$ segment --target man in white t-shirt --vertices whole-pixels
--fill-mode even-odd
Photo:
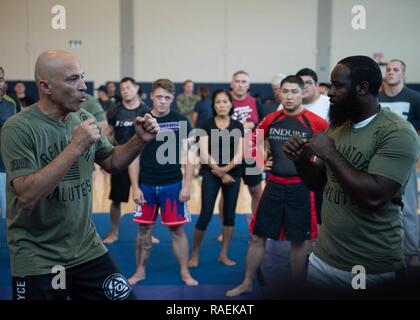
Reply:
[[[318,78],[316,72],[309,68],[305,68],[298,71],[296,75],[300,77],[303,80],[305,85],[304,89],[303,106],[307,109],[316,114],[322,118],[328,121],[328,115],[330,104],[328,97],[319,93],[318,86]]]
[[[304,108],[314,113],[329,122],[329,114],[330,104],[329,97],[319,93],[319,88],[318,77],[315,71],[308,68],[304,68],[300,70],[295,74],[302,79],[304,83],[303,100],[303,104]],[[322,223],[321,211],[322,203],[322,192],[318,191],[314,193],[315,195],[315,203],[317,215],[317,220],[319,225],[323,224]]]

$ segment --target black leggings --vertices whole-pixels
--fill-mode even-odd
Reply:
[[[223,201],[223,212],[224,216],[223,223],[224,226],[235,226],[235,212],[240,186],[241,177],[234,177],[235,181],[233,184],[227,185],[223,184],[220,178],[214,175],[208,170],[203,170],[202,175],[203,176],[202,183],[202,205],[199,218],[196,224],[196,228],[202,231],[206,230],[213,214],[214,207],[219,189],[222,187]]]

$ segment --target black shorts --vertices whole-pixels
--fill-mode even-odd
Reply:
[[[250,228],[251,233],[263,238],[270,238],[276,240],[302,241],[316,238],[317,234],[317,223],[314,196],[312,192],[302,183],[292,184],[280,184],[269,180],[263,192],[256,210],[251,221]]]
[[[136,300],[136,297],[126,279],[120,272],[118,268],[113,261],[109,253],[98,258],[74,267],[48,274],[22,277],[12,277],[13,297],[14,300],[65,300],[68,296],[73,300]]]
[[[249,169],[253,171],[257,171],[255,163],[253,164],[248,164],[245,160],[243,167],[243,169],[242,178],[245,184],[249,187],[253,187],[261,183],[262,181],[262,173],[254,174],[257,172],[251,172],[252,174],[247,173],[248,169]]]
[[[128,202],[130,193],[130,189],[131,185],[129,176],[128,172],[128,168],[116,174],[112,174],[111,177],[111,188],[109,196],[109,199],[117,203],[126,202]]]

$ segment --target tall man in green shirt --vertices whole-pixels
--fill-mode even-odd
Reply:
[[[121,275],[98,235],[92,220],[92,173],[95,161],[107,172],[115,172],[127,167],[156,135],[159,130],[155,119],[148,115],[136,118],[134,125],[136,134],[125,144],[114,148],[104,134],[99,130],[97,121],[79,106],[85,99],[86,86],[83,80],[84,74],[76,58],[69,53],[58,50],[49,50],[41,54],[36,61],[35,74],[40,100],[27,110],[9,119],[2,128],[1,149],[7,173],[7,235],[10,253],[13,293],[14,299],[65,299],[69,296],[73,299],[135,299],[134,295],[124,276]]]
[[[331,126],[327,133],[316,133],[310,141],[306,141],[296,136],[291,137],[284,146],[284,152],[293,161],[302,180],[313,190],[323,190],[322,218],[323,222],[313,253],[309,256],[308,281],[316,286],[352,290],[355,283],[354,278],[356,274],[363,273],[364,281],[363,285],[368,289],[395,280],[397,271],[404,267],[403,232],[401,218],[402,203],[401,198],[412,169],[420,153],[420,141],[414,128],[406,121],[394,113],[380,106],[377,97],[382,78],[381,72],[376,62],[366,56],[353,56],[341,60],[331,72],[330,108],[329,115]],[[310,147],[318,159],[312,163],[305,153]]]

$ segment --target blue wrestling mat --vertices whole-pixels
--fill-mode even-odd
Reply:
[[[160,243],[153,246],[146,270],[146,279],[135,285],[134,289],[138,298],[142,300],[216,300],[227,299],[224,295],[226,290],[230,289],[242,281],[245,269],[245,258],[250,237],[248,232],[247,223],[244,215],[237,215],[235,230],[229,252],[230,258],[238,263],[235,267],[230,267],[220,264],[217,260],[221,244],[216,239],[220,232],[220,225],[218,217],[214,216],[208,228],[200,250],[200,267],[190,269],[192,276],[201,284],[196,287],[185,286],[180,277],[178,264],[172,251],[171,236],[167,227],[161,224],[159,219],[152,232],[155,237],[159,238]],[[122,217],[120,224],[120,235],[118,241],[108,246],[109,251],[124,275],[129,278],[135,270],[135,241],[137,226],[131,220],[131,214]],[[0,300],[11,299],[11,281],[9,256],[5,236],[5,220],[0,220]],[[273,273],[277,275],[287,267],[287,260],[288,243],[282,243],[283,249],[274,248],[269,240],[267,247],[268,254],[264,259],[263,264],[268,266],[267,271],[267,277]],[[110,224],[109,215],[104,213],[92,215],[99,234],[102,238],[109,229]],[[262,299],[263,291],[258,282],[254,281],[254,292],[240,296],[240,299]],[[197,216],[192,215],[193,221],[185,226],[191,250],[194,226]]]

